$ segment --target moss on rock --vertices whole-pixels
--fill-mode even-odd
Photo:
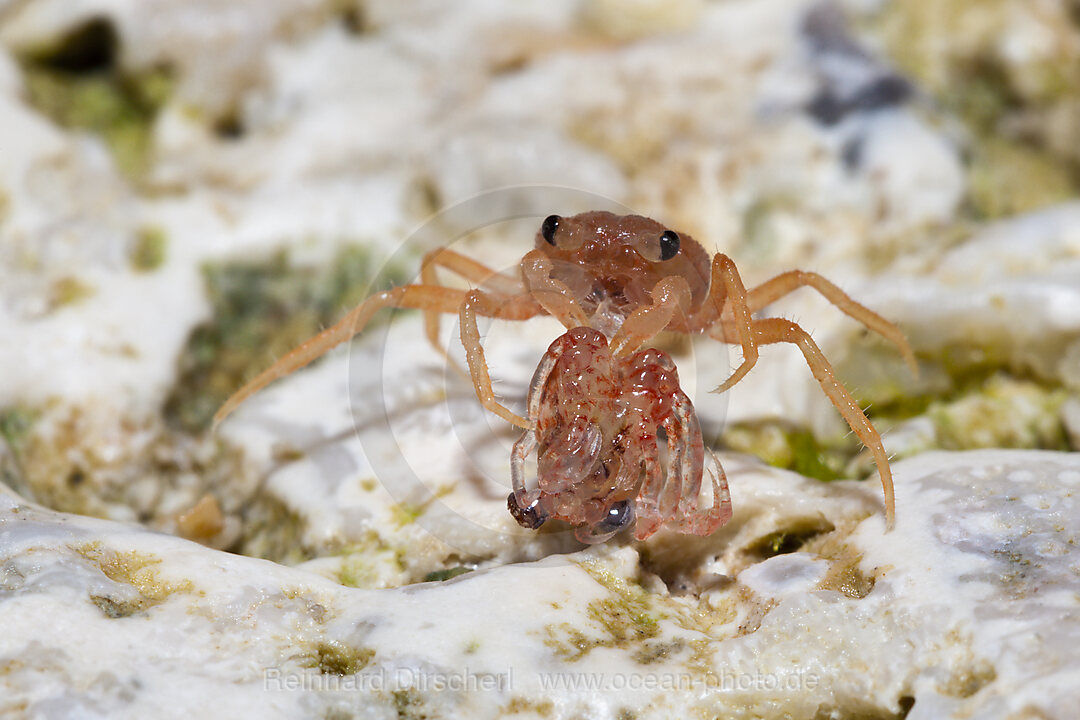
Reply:
[[[171,96],[174,84],[172,71],[167,67],[151,68],[134,72],[122,70],[118,64],[120,49],[119,38],[111,23],[102,18],[93,18],[53,42],[24,53],[22,59],[27,98],[31,105],[64,128],[82,130],[100,136],[111,151],[120,170],[132,177],[138,177],[148,169],[152,156],[154,122],[159,111]]]
[[[379,269],[371,250],[353,245],[343,247],[326,267],[296,267],[286,252],[280,252],[266,259],[212,263],[204,266],[204,277],[213,311],[212,319],[193,330],[179,361],[179,379],[166,403],[166,417],[171,424],[196,433],[209,427],[213,414],[230,394],[278,357],[339,318],[342,313],[366,297],[374,288],[370,287]],[[402,272],[389,271],[378,276],[378,289],[401,281]]]

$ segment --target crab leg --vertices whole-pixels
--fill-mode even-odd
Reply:
[[[431,286],[440,286],[435,269],[441,266],[475,285],[483,285],[492,291],[508,295],[520,295],[525,292],[521,280],[500,273],[489,267],[451,249],[441,248],[426,253],[421,262],[421,284]],[[434,348],[450,360],[439,339],[440,316],[438,310],[424,310],[425,333]]]
[[[816,273],[797,270],[792,270],[781,274],[749,290],[746,302],[751,312],[755,312],[801,287],[811,287],[844,313],[885,338],[897,347],[914,375],[918,377],[918,365],[912,349],[903,334],[897,326],[853,299],[832,282]]]
[[[642,443],[643,464],[645,477],[636,505],[636,514],[635,539],[640,540],[648,539],[658,529],[671,514],[671,512],[665,513],[661,506],[661,495],[665,485],[665,475],[660,463],[659,453],[655,442]],[[670,503],[672,512],[677,502],[677,498]]]
[[[680,392],[674,404],[672,415],[666,419],[664,425],[668,434],[669,456],[668,483],[674,483],[677,489],[678,501],[677,511],[683,532],[703,536],[709,535],[726,522],[732,515],[730,499],[726,492],[726,480],[721,469],[720,476],[712,475],[713,485],[712,505],[703,512],[699,506],[701,486],[704,468],[704,449],[700,429],[693,406],[684,393]]]
[[[827,396],[844,418],[854,433],[872,452],[884,492],[887,528],[893,528],[895,511],[894,492],[891,471],[881,437],[852,396],[836,378],[833,369],[811,336],[796,323],[780,318],[769,318],[754,321],[752,325],[756,342],[760,345],[779,343],[791,343],[798,346],[813,374]]]
[[[494,394],[477,323],[477,315],[522,320],[540,314],[541,308],[530,296],[523,295],[516,298],[522,306],[516,313],[507,313],[513,306],[507,304],[508,298],[487,293],[478,289],[466,292],[459,309],[461,342],[465,348],[468,366],[478,397],[485,408],[514,425],[526,430],[532,427],[530,421],[512,412],[497,401]]]
[[[535,430],[531,429],[526,431],[514,444],[511,451],[511,472],[512,486],[515,497],[520,507],[528,507],[535,498],[530,496],[530,491],[526,488],[525,479],[525,462],[527,457],[537,446],[538,442]],[[532,494],[539,495],[539,490],[534,490]]]
[[[375,313],[386,308],[408,308],[450,313],[456,312],[465,301],[466,291],[436,286],[418,285],[407,285],[377,293],[366,299],[335,324],[296,347],[229,397],[214,415],[215,427],[248,397],[274,381],[304,367],[330,350],[361,332]],[[502,299],[499,303],[494,303],[486,314],[505,319],[526,319],[536,314],[538,310],[526,295]],[[485,391],[491,396],[490,379],[485,388],[477,385],[477,392],[482,398]]]
[[[734,330],[732,336],[737,337],[742,351],[742,362],[722,384],[717,388],[716,392],[723,392],[732,387],[753,368],[759,357],[754,335],[751,330],[752,310],[748,305],[746,289],[736,266],[732,259],[720,252],[713,257],[709,295],[699,312],[698,322],[707,321],[712,335],[716,320],[721,317],[725,309],[729,309],[733,322],[724,327]],[[728,343],[727,338],[718,338]]]

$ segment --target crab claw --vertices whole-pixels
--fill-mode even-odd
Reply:
[[[600,459],[603,443],[603,433],[598,425],[583,417],[579,417],[560,434],[543,443],[541,456],[538,461],[538,473],[544,493],[556,494],[571,489],[583,479],[592,475]]]
[[[534,491],[519,499],[515,491],[508,494],[507,505],[511,514],[520,525],[528,529],[537,529],[544,524],[548,517],[546,512],[540,504],[540,495],[538,491]],[[520,503],[523,498],[524,504]]]

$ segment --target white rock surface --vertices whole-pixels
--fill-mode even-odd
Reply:
[[[640,548],[609,546],[466,574],[452,581],[370,591],[346,588],[306,571],[231,555],[123,525],[51,513],[5,495],[0,529],[2,708],[34,717],[171,717],[210,712],[235,717],[386,716],[489,717],[497,714],[613,718],[628,710],[640,718],[705,713],[734,717],[812,717],[820,713],[889,715],[910,706],[909,718],[1006,718],[1025,713],[1067,718],[1078,699],[1077,514],[1073,497],[1080,485],[1080,460],[1066,454],[989,451],[927,456],[897,464],[898,525],[886,535],[878,513],[860,521],[878,503],[870,485],[839,483],[826,487],[778,471],[741,467],[730,474],[738,512],[733,523],[699,545],[725,573],[697,577],[699,595],[670,593],[658,577],[668,536]],[[793,528],[809,520],[838,529],[807,544],[813,549],[756,563],[764,529]],[[776,494],[804,497],[801,507],[773,503]]]
[[[414,269],[423,251],[445,244],[504,270],[530,248],[539,217],[600,207],[648,213],[737,258],[750,284],[792,267],[817,270],[906,328],[925,363],[920,385],[832,306],[805,289],[769,309],[807,326],[855,386],[944,394],[952,380],[945,362],[956,347],[1050,388],[1014,394],[1016,425],[1054,425],[1080,448],[1079,208],[1070,204],[979,228],[962,242],[937,243],[964,206],[966,167],[949,130],[927,120],[919,94],[851,37],[833,7],[808,0],[435,2],[102,0],[0,3],[0,480],[18,483],[20,432],[49,447],[29,494],[125,523],[55,513],[0,487],[0,714],[30,717],[662,717],[1072,717],[1080,685],[1076,490],[1080,483],[1078,455],[1003,451],[924,455],[895,464],[898,527],[885,535],[876,481],[820,483],[724,453],[736,517],[710,539],[661,532],[642,545],[621,540],[583,550],[564,526],[525,532],[507,514],[508,451],[517,434],[479,409],[471,388],[426,345],[418,317],[401,318],[254,398],[212,438],[183,436],[167,428],[161,412],[191,331],[210,317],[204,263],[265,258],[285,247],[296,266],[321,267],[349,244]],[[29,105],[17,56],[46,48],[90,18],[105,18],[117,32],[121,74],[170,67],[176,85],[154,123],[146,176],[125,177],[99,136],[59,126]],[[728,348],[706,341],[678,353],[681,380],[712,432],[727,422],[784,421],[826,437],[847,432],[794,348],[767,348],[752,375],[724,397],[707,395],[728,372]],[[498,394],[519,410],[530,374],[560,326],[545,319],[482,328]],[[138,526],[169,530],[205,495],[221,504],[223,526],[206,541],[244,554],[223,553]],[[888,445],[908,451],[935,446],[934,422],[925,414],[897,428]],[[167,239],[164,263],[149,273],[131,266],[132,247],[148,229]],[[454,319],[448,318],[442,340],[461,363]],[[956,417],[991,416],[977,402]]]

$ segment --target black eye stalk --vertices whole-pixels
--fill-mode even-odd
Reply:
[[[680,247],[680,239],[678,233],[668,230],[662,234],[660,239],[661,255],[661,261],[671,260],[679,251]]]
[[[549,215],[543,222],[541,228],[541,235],[550,245],[555,246],[555,234],[558,228],[559,223],[561,219],[558,215]]]

